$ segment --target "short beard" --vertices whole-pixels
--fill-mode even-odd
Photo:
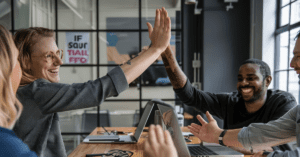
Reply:
[[[251,99],[247,101],[245,99],[244,101],[248,103],[253,103],[258,100],[265,95],[262,94],[264,94],[265,84],[264,79],[263,81],[262,88],[259,88],[262,90],[258,93],[254,93],[254,94]]]

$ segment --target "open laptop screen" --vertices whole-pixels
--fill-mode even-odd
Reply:
[[[161,101],[162,100],[152,100],[158,107],[161,113],[162,118],[167,130],[169,131],[172,137],[173,141],[178,153],[178,156],[183,157],[189,157],[190,155],[189,150],[188,152],[187,146],[183,137],[181,129],[178,123],[177,116],[175,113],[174,108],[170,105]]]
[[[154,106],[152,101],[149,101],[146,105],[142,116],[140,120],[134,135],[135,139],[138,140],[142,132],[144,127],[145,127],[146,121],[147,121],[151,111],[153,107]]]

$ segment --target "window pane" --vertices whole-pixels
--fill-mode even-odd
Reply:
[[[11,6],[10,1],[4,1],[0,2],[0,25],[2,25],[6,28],[10,30],[12,29],[11,26]]]
[[[300,21],[300,1],[297,1],[291,4],[291,20],[290,24],[293,24]]]
[[[100,35],[100,64],[122,64],[130,60],[130,58],[135,56],[139,54],[139,33],[131,32],[101,32]]]
[[[169,85],[170,86],[146,86],[146,85],[142,87],[142,99],[150,99],[154,98],[161,99],[175,99],[175,94],[173,90],[173,86]],[[147,79],[146,77],[144,81],[146,80]]]
[[[69,84],[76,83],[82,83],[86,82],[90,80],[94,80],[98,78],[97,75],[97,70],[96,66],[92,66],[94,67],[60,67],[60,73],[59,71],[60,77],[60,83],[65,83]],[[107,100],[112,99],[139,99],[139,91],[136,85],[132,84],[129,88],[118,95],[118,97],[113,97],[107,98]],[[106,76],[108,72],[114,68],[116,66],[111,66],[107,67],[100,67],[99,70],[100,77]]]
[[[34,0],[30,1],[14,1],[16,2],[14,7],[15,15],[15,19],[14,17],[15,23],[15,29],[25,28],[32,27],[43,27],[53,29],[55,28],[55,17],[54,0]]]
[[[282,71],[275,73],[277,88],[284,91],[287,91],[287,71]]]
[[[288,32],[286,32],[281,34],[280,34],[279,38],[280,42],[280,54],[278,56],[278,61],[280,61],[276,63],[276,67],[278,67],[275,69],[288,69],[288,41],[289,43],[288,38]]]
[[[58,29],[86,29],[95,30],[96,28],[96,1],[92,0],[88,0],[82,1],[83,0],[78,1],[70,0],[58,0]]]
[[[99,25],[100,29],[138,29],[139,27],[139,17],[138,19],[139,13],[139,8],[138,10],[139,5],[139,1],[135,0],[130,1],[128,0],[100,0],[99,3]]]
[[[299,80],[298,75],[295,71],[291,70],[290,72],[289,70],[289,91],[287,92],[291,93],[296,99],[298,103],[299,101],[299,82],[298,84]]]
[[[134,123],[134,116],[137,111],[135,110],[139,110],[139,101],[126,101],[122,102],[104,101],[100,106],[100,125],[106,126],[117,127],[132,127]],[[67,111],[63,112],[59,112],[61,132],[92,132],[97,126],[97,107],[87,108],[83,109]],[[110,119],[110,123],[108,122]],[[106,114],[109,113],[109,115]]]
[[[181,0],[171,1],[152,0],[151,1],[147,0],[142,0],[142,29],[147,29],[147,27],[146,22],[150,22],[154,27],[155,14],[155,10],[158,8],[160,8],[165,7],[168,13],[168,15],[171,19],[171,28],[174,29],[180,29],[181,27]]]
[[[177,32],[173,31],[171,33],[172,36],[171,37],[170,43],[171,49],[174,54],[176,54],[176,58],[178,63],[180,64],[182,59],[181,56],[181,32]],[[142,49],[147,49],[151,42],[151,39],[150,41],[148,32],[142,32]],[[153,64],[163,64],[161,57],[159,57],[157,61]]]
[[[74,149],[82,142],[85,136],[77,135],[64,135],[62,136],[63,140],[67,155],[71,154]]]
[[[64,53],[63,60],[64,64],[96,64],[97,62],[97,55],[96,53],[97,49],[96,45],[97,45],[96,37],[96,33],[82,32],[59,32],[58,35],[58,47],[59,49],[63,49]]]
[[[172,86],[166,71],[164,65],[160,66],[150,66],[142,75],[142,98],[145,99],[150,99],[154,98],[163,99],[175,99],[175,94],[173,90],[173,86]]]
[[[96,67],[60,67],[60,72],[59,70],[60,78],[60,83],[65,83],[69,84],[76,83],[82,83],[86,82],[90,80],[94,80],[97,78]]]
[[[281,6],[283,6],[289,3],[289,0],[281,0]]]
[[[281,19],[280,26],[283,26],[289,23],[289,6],[287,6],[281,9],[281,18],[280,21]]]
[[[293,52],[295,45],[296,41],[295,38],[300,28],[300,27],[298,27],[290,31],[290,51],[289,66],[290,64],[290,63],[293,57]]]
[[[110,113],[111,127],[132,127],[138,124],[139,114],[139,101],[125,101],[119,102],[121,101],[116,102],[110,101],[104,101],[100,106],[101,110],[108,110]]]

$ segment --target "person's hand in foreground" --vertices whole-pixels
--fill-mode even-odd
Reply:
[[[197,115],[197,118],[202,125],[203,126],[198,125],[194,123],[187,127],[189,128],[191,133],[192,133],[202,141],[212,143],[219,143],[218,138],[221,133],[223,130],[219,128],[216,121],[215,120],[207,110],[206,115],[208,120],[208,124],[200,115]]]
[[[147,157],[177,157],[178,155],[170,134],[167,130],[165,131],[163,131],[161,126],[160,125],[154,126],[156,125],[151,125],[149,131],[149,135],[148,139],[145,140],[144,147],[144,156]]]

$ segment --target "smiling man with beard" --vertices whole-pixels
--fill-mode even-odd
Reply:
[[[201,140],[206,142],[213,143],[221,143],[227,146],[232,146],[244,148],[250,150],[261,151],[252,156],[255,157],[300,157],[300,105],[297,105],[281,117],[276,120],[271,121],[267,123],[253,123],[246,127],[231,130],[221,129],[218,127],[216,122],[211,115],[207,111],[206,114],[208,121],[207,123],[199,114],[197,118],[202,125],[202,126],[192,123],[189,127],[190,131]],[[294,69],[298,75],[299,80],[300,78],[300,30],[296,37],[297,40],[293,52],[293,57],[290,63],[290,67]],[[289,142],[292,141],[296,141],[297,145],[293,150],[285,151],[276,150],[276,151],[269,153],[263,151],[265,147],[274,146],[285,143]],[[165,151],[172,150],[170,148]]]
[[[248,59],[242,64],[239,70],[238,76],[237,91],[235,92],[223,94],[216,94],[199,90],[193,87],[179,66],[169,46],[161,55],[167,72],[175,92],[182,102],[187,105],[199,110],[204,113],[208,110],[212,115],[216,116],[224,121],[224,129],[232,129],[245,127],[252,123],[256,123],[260,122],[265,123],[277,119],[283,115],[297,104],[295,98],[290,93],[279,90],[267,90],[272,80],[270,69],[266,63],[257,59]],[[289,145],[282,145],[277,147],[273,147],[274,150],[290,150]],[[253,152],[235,147],[231,147],[245,154],[252,154]],[[271,147],[269,147],[270,151]]]

